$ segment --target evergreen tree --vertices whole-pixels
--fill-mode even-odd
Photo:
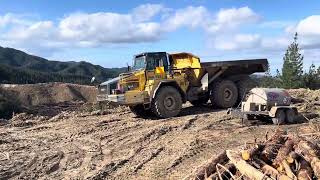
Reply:
[[[285,88],[297,88],[302,86],[303,84],[302,78],[303,74],[303,59],[304,57],[300,54],[300,50],[298,42],[298,35],[296,32],[294,39],[294,41],[289,45],[287,50],[283,59],[283,63],[281,79],[283,84],[284,89]]]
[[[303,77],[304,82],[304,86],[311,89],[315,89],[317,88],[317,84],[319,80],[316,67],[312,62],[312,64],[309,68],[309,71],[308,72],[304,74],[304,79]]]

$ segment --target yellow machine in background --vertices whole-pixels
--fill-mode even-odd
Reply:
[[[170,54],[165,52],[150,52],[136,55],[130,72],[121,74],[119,77],[103,83],[99,87],[98,101],[109,101],[120,104],[129,106],[132,111],[138,116],[143,117],[154,115],[160,118],[165,118],[175,116],[179,114],[182,108],[182,104],[188,101],[197,106],[207,103],[210,97],[211,102],[215,102],[216,106],[224,108],[233,106],[238,102],[240,91],[236,84],[240,84],[248,77],[247,75],[256,72],[262,72],[266,70],[267,64],[267,59],[260,60],[232,61],[205,63],[200,63],[200,58],[190,53],[174,53]],[[238,73],[232,72],[235,69],[239,69]],[[211,94],[214,93],[219,95]]]

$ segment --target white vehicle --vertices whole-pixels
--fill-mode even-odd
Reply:
[[[229,109],[228,113],[237,116],[241,117],[242,119],[251,120],[256,119],[254,118],[261,119],[270,119],[274,124],[278,124],[293,123],[296,121],[298,113],[297,108],[291,105],[291,97],[287,91],[283,89],[275,88],[254,88],[249,92],[248,96],[245,101],[241,103],[241,109]]]

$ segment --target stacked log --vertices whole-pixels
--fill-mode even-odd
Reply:
[[[305,138],[288,135],[283,131],[278,130],[271,138],[263,142],[256,144],[249,148],[235,151],[231,150],[226,150],[216,158],[212,158],[203,166],[199,167],[191,177],[191,179],[200,180],[206,179],[207,180],[241,179],[254,179],[259,180],[263,179],[304,180],[320,179],[320,148],[317,144],[307,140]]]

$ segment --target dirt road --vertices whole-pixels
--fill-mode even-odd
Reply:
[[[0,179],[17,178],[32,179],[40,178],[45,179],[147,179],[182,179],[190,174],[194,169],[212,156],[218,154],[223,149],[232,149],[244,144],[264,139],[267,132],[272,133],[278,126],[258,121],[245,126],[242,125],[240,119],[234,119],[227,115],[225,110],[218,110],[214,111],[210,108],[185,107],[181,116],[163,120],[157,120],[137,118],[125,108],[116,108],[106,115],[89,115],[73,113],[62,113],[50,119],[32,116],[14,118],[10,124],[0,125]],[[302,131],[311,125],[307,123],[279,126],[292,132]]]

